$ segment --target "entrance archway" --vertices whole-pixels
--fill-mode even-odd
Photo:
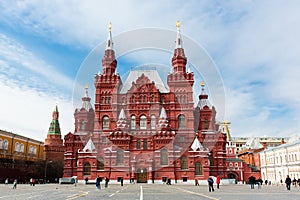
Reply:
[[[137,182],[138,183],[147,183],[148,178],[148,174],[147,169],[143,168],[145,169],[138,169],[136,174]]]

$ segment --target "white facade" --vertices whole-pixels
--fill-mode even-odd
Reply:
[[[300,141],[298,138],[297,140],[291,141],[285,144],[272,148],[265,150],[260,153],[261,172],[261,176],[263,180],[268,180],[274,183],[279,183],[281,179],[284,182],[287,175],[289,175],[292,180],[295,178],[297,179],[300,178]]]

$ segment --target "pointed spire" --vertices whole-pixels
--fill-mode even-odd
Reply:
[[[86,145],[85,146],[83,150],[85,152],[94,152],[92,151],[96,150],[95,146],[91,138],[90,138]]]
[[[176,45],[175,49],[180,48],[182,48],[182,42],[181,38],[180,29],[181,24],[180,21],[177,21],[176,24],[177,30],[177,34],[176,43],[175,41]]]
[[[205,82],[203,81],[202,80],[200,84],[201,84],[202,91],[201,94],[204,95],[205,95]]]
[[[191,73],[191,69],[189,64],[188,66],[187,73]]]
[[[118,119],[121,120],[122,119],[126,119],[125,113],[123,108],[120,112],[119,117]]]
[[[86,97],[90,97],[88,95],[88,84],[86,84],[85,87],[86,93]]]
[[[108,30],[109,30],[106,46],[106,50],[110,49],[111,51],[113,48],[112,33],[111,32],[112,28],[112,24],[110,21],[109,26]]]
[[[160,119],[166,119],[167,117],[166,111],[165,111],[164,107],[162,107],[160,115]]]
[[[91,99],[88,94],[88,84],[86,84],[85,89],[85,95],[86,96],[82,97],[82,104],[81,108],[84,108],[87,112],[91,111],[89,110],[92,109],[92,106],[90,102]]]
[[[195,138],[191,146],[191,149],[192,147],[193,151],[197,151],[199,149],[201,151],[205,150],[204,149],[204,148],[201,144],[197,137],[195,137]]]
[[[50,134],[61,135],[61,132],[59,123],[58,119],[59,117],[58,106],[56,105],[54,110],[52,114],[52,120],[50,124],[49,130],[48,131],[48,135]]]

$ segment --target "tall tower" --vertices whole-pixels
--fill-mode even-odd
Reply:
[[[97,133],[107,130],[113,127],[115,127],[118,116],[117,117],[118,103],[118,91],[121,84],[121,80],[119,74],[116,73],[117,61],[115,57],[115,53],[113,47],[112,32],[112,26],[110,22],[109,27],[109,31],[104,56],[102,60],[103,73],[95,75],[95,79],[94,84],[96,89],[95,100],[95,117],[94,132]]]
[[[52,121],[51,121],[47,136],[45,140],[44,152],[45,160],[45,179],[54,181],[55,178],[62,177],[63,173],[64,153],[64,148],[63,141],[61,137],[61,132],[59,122],[59,114],[57,104],[52,114]]]
[[[95,115],[94,110],[90,102],[91,99],[88,94],[88,85],[86,85],[85,90],[85,95],[86,96],[82,97],[82,104],[81,108],[77,108],[74,113],[75,123],[75,133],[81,132],[84,133],[92,133],[94,128],[94,119]]]
[[[212,106],[208,99],[208,95],[205,92],[205,84],[203,80],[201,83],[202,91],[200,95],[199,96],[199,101],[196,109],[198,109],[198,111],[200,114],[198,122],[198,130],[205,132],[208,131],[216,131],[216,121],[215,123],[216,112],[214,106]]]
[[[169,97],[172,101],[169,108],[167,108],[170,121],[170,126],[175,128],[181,136],[182,131],[181,141],[192,142],[194,129],[192,128],[194,123],[193,118],[194,105],[193,100],[193,95],[194,73],[186,71],[187,58],[185,57],[181,35],[180,30],[181,25],[178,20],[176,24],[177,29],[177,33],[174,52],[172,59],[172,69],[168,76],[167,83],[170,89],[170,93]]]

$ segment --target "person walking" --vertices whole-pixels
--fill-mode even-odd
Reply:
[[[121,181],[121,186],[123,186],[123,178],[121,178],[120,183]]]
[[[101,186],[100,181],[101,183],[101,178],[98,176],[96,179],[96,186],[98,190],[101,190]]]
[[[210,193],[211,191],[214,192],[214,190],[213,185],[214,181],[212,177],[209,177],[207,181],[208,181],[209,191]]]
[[[258,189],[261,189],[261,186],[263,182],[261,178],[259,177],[257,180]]]
[[[199,186],[199,184],[198,179],[195,179],[195,186]]]
[[[287,190],[290,190],[291,182],[292,182],[290,177],[289,176],[288,174],[287,177],[285,181],[286,186]]]
[[[6,178],[5,183],[5,185],[8,185],[9,180],[10,179]]]
[[[11,189],[17,189],[17,179],[15,179],[13,183],[13,188]]]
[[[256,179],[255,181],[255,177],[251,176],[251,178],[250,176],[248,180],[252,190],[253,188],[254,190],[254,186]]]
[[[219,187],[221,179],[218,175],[216,178],[217,189],[221,189]]]
[[[109,179],[108,177],[105,177],[105,188],[107,188],[108,187]]]

